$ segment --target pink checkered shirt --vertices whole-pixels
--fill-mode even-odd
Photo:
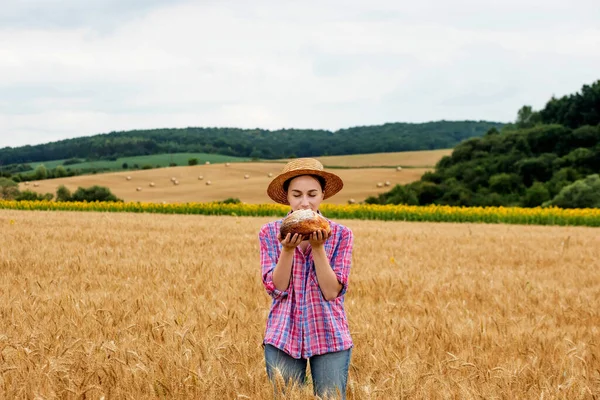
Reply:
[[[329,262],[343,288],[335,299],[326,301],[319,287],[310,244],[305,255],[298,246],[295,251],[289,287],[284,292],[276,289],[272,280],[272,274],[280,255],[282,247],[277,238],[283,219],[264,224],[259,234],[262,276],[262,280],[267,292],[273,299],[268,319],[263,343],[272,345],[295,358],[308,358],[312,356],[349,349],[353,345],[344,308],[344,295],[347,289],[353,246],[353,232],[348,228],[330,220],[331,235],[324,245]]]

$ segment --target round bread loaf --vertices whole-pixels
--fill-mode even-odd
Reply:
[[[331,229],[329,223],[326,219],[316,212],[310,210],[298,210],[293,212],[283,220],[280,230],[281,238],[285,238],[289,232],[292,236],[296,233],[303,235],[303,240],[307,240],[312,233],[319,230],[325,230],[329,236]]]

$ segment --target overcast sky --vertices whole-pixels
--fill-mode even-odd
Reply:
[[[520,106],[528,104],[539,110],[550,97],[572,93],[600,78],[600,0],[427,0],[411,1],[389,0],[298,1],[266,0],[3,0],[0,10],[0,147],[49,142],[66,138],[123,130],[168,127],[207,126],[253,128],[314,128],[331,129],[396,122],[420,122],[443,119],[513,121]]]

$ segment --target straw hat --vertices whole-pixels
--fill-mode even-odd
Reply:
[[[288,205],[287,194],[283,187],[284,183],[288,180],[295,177],[303,175],[316,175],[321,177],[325,180],[324,195],[324,199],[331,197],[341,190],[343,186],[343,182],[341,178],[335,174],[324,171],[323,166],[318,160],[310,158],[300,158],[289,162],[284,167],[282,171],[268,186],[267,193],[275,202]]]

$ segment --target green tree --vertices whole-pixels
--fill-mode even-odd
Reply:
[[[501,194],[508,194],[517,192],[521,183],[520,178],[517,174],[500,173],[493,176],[489,178],[489,186],[492,191]]]
[[[534,182],[532,186],[528,188],[525,194],[522,204],[525,207],[534,207],[541,206],[545,202],[550,201],[550,194],[548,190],[544,184],[540,182]]]
[[[188,159],[188,165],[191,166],[198,165],[198,161],[199,162],[197,158],[192,158]]]
[[[40,180],[46,179],[48,176],[48,172],[46,168],[43,164],[40,164],[36,169],[34,175],[35,179]]]
[[[117,202],[122,200],[117,198],[108,188],[96,185],[88,188],[79,187],[73,194],[71,197],[71,201],[88,202],[92,202],[96,201],[103,202]]]
[[[59,178],[67,176],[67,172],[63,166],[62,165],[58,165],[54,170],[54,176],[57,178]]]
[[[48,201],[52,200],[53,196],[53,194],[49,193],[41,194],[30,190],[26,190],[21,192],[16,196],[15,200],[20,201]]]
[[[533,111],[531,106],[525,104],[518,112],[516,122],[516,127],[521,129],[528,128],[532,127],[541,122],[541,117],[539,113]]]
[[[72,201],[71,193],[69,189],[65,186],[64,185],[60,185],[57,189],[56,196],[56,200],[61,202],[65,202]]]
[[[586,177],[586,178],[578,180],[562,189],[559,194],[554,197],[551,201],[544,204],[564,208],[600,208],[600,177],[598,174],[594,174]]]
[[[3,177],[0,177],[0,198],[6,200],[13,200],[20,194],[19,190],[18,185],[14,180]]]

